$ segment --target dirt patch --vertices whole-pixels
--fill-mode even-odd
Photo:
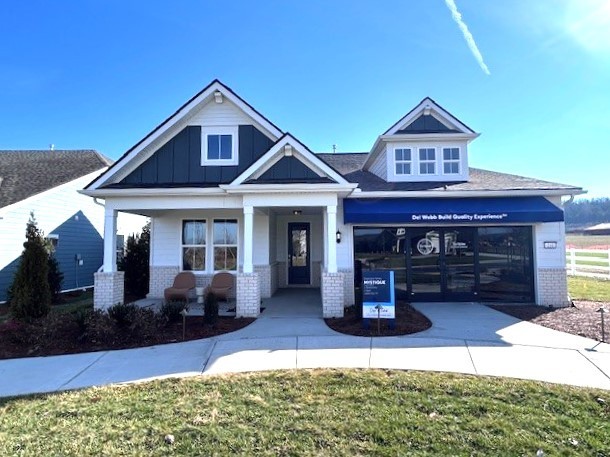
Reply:
[[[377,319],[370,319],[370,329],[364,328],[363,322],[358,314],[355,305],[345,309],[345,313],[343,318],[331,318],[325,319],[326,324],[332,329],[338,332],[355,336],[396,336],[416,333],[430,328],[432,324],[429,319],[408,304],[403,302],[396,303],[396,313],[395,326],[393,329],[389,327],[389,320],[381,319],[380,332],[378,334]]]
[[[566,308],[550,308],[533,305],[487,305],[494,309],[510,315],[514,317],[560,331],[593,339],[598,341],[602,341],[601,321],[600,313],[596,311],[603,306],[610,312],[610,303],[603,302],[583,301],[574,301],[574,306]],[[606,341],[610,341],[610,313],[605,314],[606,328]]]
[[[184,339],[182,322],[173,323],[166,326],[161,326],[143,336],[128,328],[105,335],[105,342],[97,341],[83,340],[82,332],[72,320],[65,319],[54,324],[51,330],[47,327],[40,328],[34,327],[29,327],[14,321],[10,321],[0,324],[0,359],[68,354],[132,348],[179,342],[211,337],[235,331],[245,327],[256,319],[250,318],[219,317],[216,323],[212,325],[205,323],[203,317],[197,316],[192,316],[186,318],[186,330]],[[25,333],[53,331],[52,337],[41,339],[32,338]]]

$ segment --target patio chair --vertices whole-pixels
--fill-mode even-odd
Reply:
[[[173,286],[165,289],[164,292],[164,297],[166,301],[177,300],[183,300],[188,303],[189,299],[189,292],[195,288],[196,284],[195,274],[188,272],[181,272],[174,278]]]
[[[220,300],[228,301],[228,297],[229,293],[234,286],[234,278],[233,274],[226,272],[221,272],[214,275],[210,284],[206,290],[206,294],[209,292],[213,292],[217,297]]]

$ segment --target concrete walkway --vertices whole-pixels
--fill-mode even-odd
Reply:
[[[410,336],[377,338],[344,336],[329,329],[321,319],[319,291],[312,289],[293,293],[282,291],[264,302],[265,311],[253,324],[239,331],[209,339],[134,349],[70,355],[17,359],[0,361],[0,396],[8,396],[57,391],[115,383],[132,382],[167,377],[177,377],[264,370],[334,367],[427,370],[520,378],[606,389],[610,390],[610,345],[556,331],[521,321],[476,303],[451,303],[417,304],[417,308],[431,319],[433,326],[429,330]]]

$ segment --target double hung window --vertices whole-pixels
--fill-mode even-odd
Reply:
[[[214,271],[225,270],[237,270],[237,243],[238,245],[237,228],[238,223],[236,219],[215,219],[213,227],[214,259]]]
[[[182,224],[182,263],[184,271],[201,271],[205,270],[206,248],[206,237],[207,225],[206,220],[184,220]]]

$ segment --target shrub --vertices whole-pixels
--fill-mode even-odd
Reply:
[[[32,345],[34,336],[30,328],[30,325],[21,321],[11,319],[0,325],[0,340],[20,345],[27,346]]]
[[[142,229],[141,234],[130,235],[127,240],[125,256],[118,262],[118,269],[125,272],[125,291],[128,295],[139,298],[145,296],[149,290],[149,263],[150,241],[150,223],[147,223]]]
[[[120,328],[124,328],[129,326],[133,324],[137,317],[139,307],[133,303],[125,304],[119,303],[108,308],[108,315],[113,322]]]
[[[210,291],[206,294],[204,306],[204,319],[206,323],[213,324],[216,322],[219,314],[218,299],[215,293]]]
[[[47,315],[50,309],[51,301],[51,293],[48,280],[48,254],[45,248],[45,243],[41,232],[38,227],[32,212],[26,227],[26,239],[18,268],[11,286],[11,296],[10,309],[13,317],[29,321]]]
[[[82,338],[95,344],[111,344],[115,339],[116,326],[114,324],[108,313],[98,309],[95,309],[88,312],[84,323],[85,331]]]
[[[59,303],[60,299],[60,293],[62,289],[62,285],[64,278],[64,276],[59,267],[59,263],[53,254],[49,254],[48,261],[48,282],[50,290],[52,303],[55,304]]]
[[[165,323],[167,325],[177,322],[181,319],[182,315],[180,314],[185,307],[185,303],[181,301],[166,301],[162,306],[159,313],[161,318]]]

